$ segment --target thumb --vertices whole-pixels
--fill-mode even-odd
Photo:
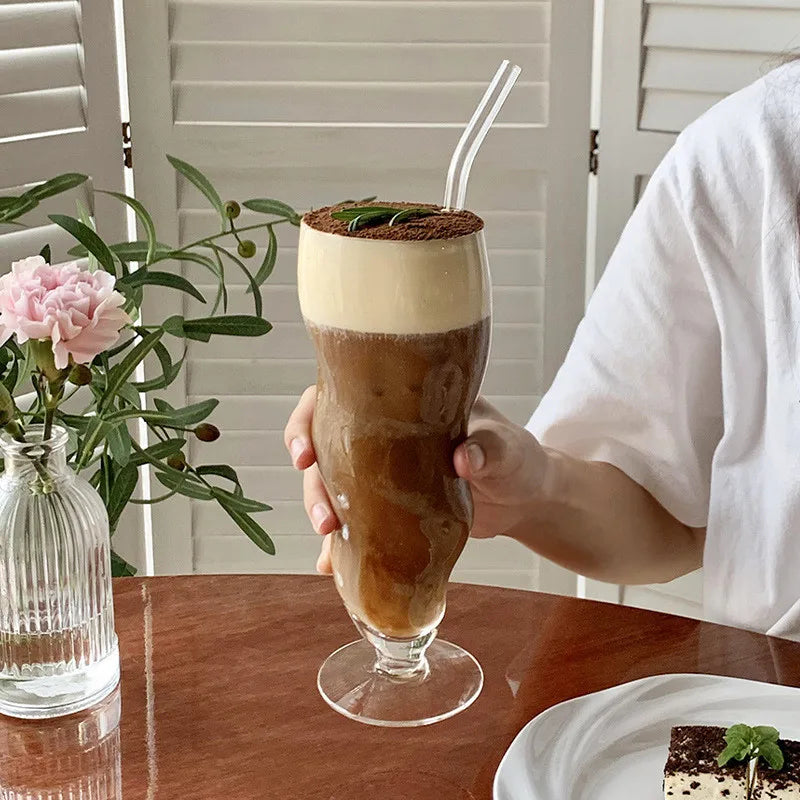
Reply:
[[[485,494],[510,498],[518,496],[529,496],[541,487],[545,466],[546,457],[542,448],[529,432],[513,424],[491,420],[485,422],[471,434],[465,442],[458,447],[454,455],[454,465],[457,473]]]

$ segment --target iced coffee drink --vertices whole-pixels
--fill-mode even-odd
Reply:
[[[473,517],[468,485],[456,475],[452,463],[454,449],[466,437],[468,417],[484,374],[490,338],[490,290],[481,218],[467,211],[440,212],[390,225],[386,222],[349,231],[347,222],[330,216],[339,207],[320,209],[305,215],[300,231],[298,282],[301,309],[317,353],[318,375],[313,440],[319,467],[342,527],[333,535],[332,558],[336,586],[350,614],[368,628],[392,639],[414,639],[435,629],[444,614],[446,588],[451,571],[466,542]]]

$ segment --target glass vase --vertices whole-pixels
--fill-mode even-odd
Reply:
[[[58,428],[44,441],[42,429],[31,426],[23,443],[3,434],[0,441],[5,467],[0,480],[0,713],[23,718],[59,717],[85,709],[105,698],[119,681],[119,654],[113,614],[108,516],[102,501],[95,489],[67,465],[67,432]]]

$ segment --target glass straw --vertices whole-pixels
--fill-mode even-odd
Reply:
[[[444,200],[444,210],[458,210],[464,208],[469,175],[474,159],[488,132],[514,85],[521,71],[519,66],[510,64],[509,60],[504,60],[501,64],[465,129],[453,153],[448,170]]]

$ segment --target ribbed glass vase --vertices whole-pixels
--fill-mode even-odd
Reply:
[[[54,717],[73,713],[97,703],[112,691],[119,679],[119,658],[113,618],[108,517],[101,498],[91,485],[67,467],[67,433],[59,428],[44,442],[41,428],[30,427],[26,434],[27,442],[16,442],[4,433],[0,440],[5,469],[0,479],[0,713],[23,718]]]

